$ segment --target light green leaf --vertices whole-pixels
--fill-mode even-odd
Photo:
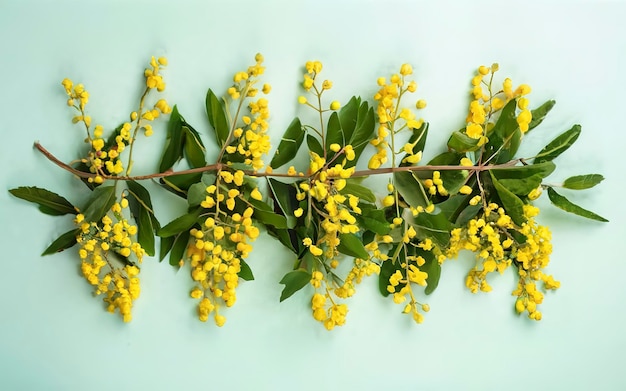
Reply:
[[[376,197],[372,191],[368,188],[348,179],[344,188],[339,192],[344,195],[349,195],[349,194],[353,195],[357,197],[361,200],[374,203],[376,201]]]
[[[554,106],[556,102],[553,100],[549,100],[537,108],[533,110],[531,110],[532,118],[531,122],[529,124],[529,128],[527,132],[533,129],[539,125],[545,118],[548,113]]]
[[[517,179],[499,179],[499,182],[505,187],[513,193],[517,195],[524,196],[528,195],[531,191],[539,187],[542,182],[542,178],[541,174],[535,174],[528,177]]]
[[[76,214],[78,213],[73,205],[65,198],[55,193],[45,189],[36,187],[17,187],[8,191],[15,196],[22,199],[39,205],[39,210],[43,213],[50,215],[58,216],[68,214]]]
[[[558,136],[545,147],[535,156],[534,164],[553,160],[566,150],[569,149],[578,138],[581,132],[581,125],[574,125],[571,129]]]
[[[305,132],[298,117],[294,119],[288,127],[283,136],[275,153],[275,154],[270,163],[270,167],[275,168],[273,169],[280,167],[293,159],[296,155],[304,139]]]
[[[556,167],[554,163],[550,161],[538,163],[529,165],[501,168],[495,168],[490,170],[490,173],[494,175],[498,179],[521,179],[530,177],[534,175],[539,175],[544,178],[551,174],[555,169]]]
[[[604,180],[603,176],[599,174],[589,174],[583,175],[573,176],[568,178],[564,181],[562,186],[567,189],[580,190],[592,188]]]
[[[306,286],[310,283],[312,276],[309,272],[303,269],[298,269],[288,273],[281,279],[280,284],[286,285],[285,286],[281,294],[280,300],[281,302],[293,295],[293,294]]]
[[[480,139],[475,139],[470,137],[466,134],[459,131],[456,131],[451,134],[447,144],[449,148],[454,150],[458,152],[467,152],[474,151],[480,148],[479,143]]]
[[[598,215],[575,204],[570,201],[565,197],[559,194],[552,188],[548,186],[548,195],[550,200],[554,205],[563,210],[580,216],[599,221],[604,222],[610,221]]]

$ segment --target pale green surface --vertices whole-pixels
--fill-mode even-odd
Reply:
[[[621,245],[626,233],[625,209],[619,181],[623,180],[625,55],[624,5],[619,3],[533,3],[523,6],[457,6],[399,2],[255,2],[207,5],[158,1],[103,6],[76,2],[0,2],[1,134],[4,138],[0,164],[0,246],[3,251],[0,278],[0,390],[169,390],[173,389],[312,390],[316,389],[397,390],[626,390],[623,374],[625,267]],[[171,64],[164,73],[168,87],[165,94],[200,131],[206,131],[203,102],[207,87],[223,92],[233,72],[245,68],[258,50],[266,56],[266,81],[274,85],[270,100],[272,136],[275,144],[293,116],[303,114],[297,103],[302,63],[313,58],[325,62],[324,77],[334,80],[333,99],[345,101],[353,94],[373,95],[376,77],[392,73],[404,62],[413,63],[419,88],[417,96],[429,100],[424,118],[432,124],[427,154],[439,152],[450,130],[458,129],[464,119],[468,83],[475,66],[499,61],[502,75],[533,86],[532,105],[554,97],[558,105],[522,149],[530,155],[575,122],[584,125],[578,144],[557,160],[558,170],[549,179],[556,183],[570,175],[599,172],[608,177],[597,190],[572,195],[571,199],[612,220],[608,225],[586,221],[551,208],[543,198],[539,204],[545,207],[542,222],[553,229],[554,252],[549,270],[563,283],[561,289],[546,296],[541,323],[514,316],[511,292],[515,282],[511,272],[495,280],[491,294],[471,295],[464,287],[464,274],[471,265],[469,258],[446,264],[439,288],[428,300],[432,310],[419,327],[400,314],[401,307],[379,296],[374,279],[366,281],[350,305],[347,325],[329,334],[311,318],[308,308],[309,291],[278,304],[281,287],[277,282],[291,265],[290,254],[264,235],[250,259],[257,281],[240,285],[237,305],[227,312],[228,324],[222,329],[195,320],[188,275],[147,258],[142,269],[142,296],[136,303],[131,325],[107,313],[78,274],[77,258],[72,251],[45,258],[38,257],[48,243],[71,226],[69,219],[43,216],[34,206],[13,198],[6,190],[22,185],[37,185],[63,194],[77,204],[85,196],[79,184],[31,148],[36,139],[64,161],[75,159],[83,133],[72,125],[60,82],[65,76],[85,83],[92,96],[88,108],[95,121],[112,128],[125,118],[137,103],[141,73],[151,55],[167,55]],[[150,172],[159,157],[163,126],[137,152],[147,164],[138,164],[134,172]],[[159,218],[166,223],[185,207],[168,195],[158,196]]]

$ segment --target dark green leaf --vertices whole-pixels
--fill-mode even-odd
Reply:
[[[145,188],[135,181],[128,181],[127,185],[130,193],[129,201],[130,211],[134,218],[138,228],[137,239],[139,243],[149,256],[154,256],[155,252],[155,232],[158,228],[158,221],[155,216],[153,211],[149,192]],[[153,225],[156,221],[157,226]]]
[[[553,108],[555,104],[555,100],[549,100],[537,108],[533,110],[531,110],[532,118],[531,122],[529,124],[529,128],[527,132],[533,129],[539,125],[545,118],[549,111]]]
[[[186,199],[186,194],[190,186],[201,181],[202,175],[201,173],[192,173],[188,174],[174,175],[162,178],[161,179],[160,183],[162,183],[166,189]]]
[[[542,178],[541,174],[535,174],[525,178],[515,179],[499,179],[500,184],[505,187],[513,193],[517,195],[524,196],[528,195],[530,192],[540,186],[543,178]]]
[[[91,222],[98,222],[106,215],[116,201],[115,186],[99,186],[98,188],[94,189],[83,211],[86,221]]]
[[[440,173],[441,179],[446,190],[451,194],[455,194],[465,184],[468,173],[467,170],[442,170]],[[465,155],[463,154],[452,152],[445,152],[436,156],[428,162],[429,165],[458,165],[460,161]],[[423,179],[425,174],[427,178],[432,178],[433,171],[421,171],[417,175]]]
[[[534,175],[539,175],[544,178],[551,174],[556,168],[555,164],[550,161],[539,163],[529,165],[491,169],[490,172],[498,179],[521,179],[530,177]]]
[[[357,120],[359,112],[360,98],[354,96],[338,111],[338,116],[340,123],[341,128],[344,133],[346,141],[352,140],[351,139],[357,124]]]
[[[420,181],[413,172],[402,171],[393,173],[394,185],[400,194],[409,205],[413,207],[417,207],[420,206],[425,207],[429,205],[428,197]]]
[[[160,239],[159,260],[160,263],[170,251],[172,248],[175,242],[176,238],[176,236],[171,236],[169,237]]]
[[[246,281],[250,281],[255,279],[254,278],[253,273],[250,267],[244,260],[240,260],[240,270],[238,274],[239,277]]]
[[[604,222],[608,222],[608,220],[598,215],[575,204],[570,201],[565,197],[559,194],[552,188],[548,186],[548,195],[551,202],[556,206],[563,210],[580,216],[599,221]]]
[[[296,155],[304,139],[305,132],[298,118],[294,118],[286,130],[270,163],[270,167],[275,168],[273,169],[280,167],[293,159]]]
[[[337,112],[333,112],[330,116],[328,121],[328,125],[326,131],[325,148],[329,156],[328,160],[334,156],[335,152],[330,151],[329,146],[334,143],[344,146],[346,141],[343,133]]]
[[[553,160],[570,147],[578,138],[581,132],[581,125],[574,125],[571,129],[561,134],[552,141],[535,156],[534,164]]]
[[[315,136],[311,134],[307,134],[307,146],[309,150],[310,151],[322,156],[324,155],[324,150],[319,141]]]
[[[177,106],[174,106],[170,115],[167,132],[165,147],[159,166],[159,172],[164,172],[173,167],[183,156],[183,147],[184,135],[182,130],[183,120],[178,111]]]
[[[517,102],[513,98],[504,107],[495,125],[489,134],[490,140],[487,145],[498,155],[494,163],[502,163],[510,160],[516,153],[520,143],[521,137],[521,133],[515,114]]]
[[[201,202],[205,200],[207,195],[206,191],[207,185],[202,181],[190,186],[187,193],[187,199],[189,207],[194,207],[200,205]]]
[[[280,300],[281,302],[293,295],[296,292],[303,288],[310,283],[312,276],[309,272],[303,269],[298,269],[288,273],[281,279],[280,284],[286,285],[285,286],[281,294]]]
[[[39,210],[45,214],[54,215],[76,214],[78,213],[73,205],[65,198],[55,193],[45,189],[36,187],[19,187],[8,191],[14,196],[39,205]]]
[[[365,259],[369,259],[369,254],[365,248],[360,238],[353,234],[340,234],[339,236],[340,242],[336,249],[343,254],[357,258]]]
[[[428,274],[427,280],[427,285],[425,289],[425,294],[429,295],[434,292],[438,285],[440,279],[441,273],[441,266],[432,252],[428,251],[418,251],[422,249],[418,249],[417,255],[421,256],[425,259],[425,263],[420,267],[420,270]]]
[[[163,227],[158,231],[158,236],[162,237],[169,237],[191,229],[196,222],[198,218],[199,214],[199,208],[193,211],[184,215],[180,216],[169,223]]]
[[[189,241],[190,235],[189,230],[181,232],[179,235],[177,235],[175,240],[171,249],[169,261],[170,265],[175,266],[180,266],[180,261],[184,258],[187,247]]]
[[[344,188],[340,192],[341,194],[346,195],[350,194],[355,196],[364,201],[371,202],[376,202],[376,197],[372,191],[368,188],[348,179]]]
[[[269,177],[268,182],[271,192],[272,197],[278,205],[280,209],[287,218],[293,217],[293,212],[299,207],[298,202],[296,199],[296,190],[293,184],[287,184]]]
[[[444,247],[448,244],[450,237],[450,230],[453,228],[451,224],[444,213],[431,214],[423,212],[425,213],[420,213],[415,217],[413,222],[419,239],[429,238],[439,245]]]
[[[563,187],[568,189],[579,190],[588,189],[593,187],[600,183],[605,178],[599,174],[588,174],[586,175],[573,176],[566,179],[563,183]]]
[[[379,235],[385,235],[389,233],[391,228],[389,223],[385,217],[385,211],[381,209],[373,209],[362,209],[361,215],[357,215],[356,217],[358,224],[364,228],[373,232]]]
[[[390,277],[398,270],[401,270],[401,262],[398,261],[394,262],[390,260],[382,261],[378,282],[380,294],[386,297],[390,295],[390,293],[387,289],[389,282]],[[389,252],[390,255],[395,251],[396,247],[393,247]],[[401,250],[400,254],[404,253]]]
[[[493,184],[499,197],[502,204],[507,213],[511,218],[517,225],[521,225],[526,222],[526,218],[524,215],[523,208],[524,204],[522,200],[510,191],[499,182],[496,178],[492,171],[491,173],[490,171]]]
[[[80,229],[73,229],[63,234],[50,244],[42,254],[42,256],[53,254],[64,250],[73,247],[77,242],[77,237],[80,233]]]
[[[215,131],[216,139],[219,146],[222,147],[227,140],[230,132],[224,105],[216,96],[211,89],[209,89],[206,98],[206,111],[208,116],[209,122]]]
[[[276,228],[281,229],[289,228],[288,221],[286,217],[273,212],[270,206],[261,201],[249,199],[249,203],[254,207],[253,219],[254,218],[265,225],[270,225]]]
[[[203,146],[198,134],[189,127],[184,125],[182,128],[185,140],[184,145],[184,150],[186,158],[192,168],[201,167],[206,165],[205,153],[206,153],[204,146]]]
[[[359,107],[358,114],[356,121],[356,125],[353,133],[347,138],[347,142],[352,146],[355,153],[355,157],[354,160],[346,162],[345,167],[348,168],[356,165],[363,151],[369,142],[375,129],[375,117],[373,108],[369,107],[367,101],[363,101]],[[344,128],[344,134],[348,135]]]

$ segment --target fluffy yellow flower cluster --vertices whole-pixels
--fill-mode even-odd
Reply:
[[[259,229],[253,225],[252,216],[254,212],[253,208],[247,205],[239,190],[243,183],[243,171],[238,171],[233,174],[227,171],[221,171],[215,185],[207,186],[205,200],[200,204],[205,211],[202,215],[206,217],[201,228],[191,228],[190,239],[187,249],[187,255],[192,269],[191,275],[197,286],[191,292],[192,298],[199,299],[198,312],[200,321],[207,321],[210,314],[214,312],[214,319],[217,326],[222,326],[227,319],[219,313],[220,302],[229,307],[236,303],[236,290],[243,261],[252,250],[251,242],[259,236]],[[249,195],[253,198],[261,198],[257,188]],[[242,213],[233,212],[242,208]]]
[[[465,227],[452,229],[450,245],[447,251],[448,257],[455,258],[462,249],[475,252],[477,260],[483,266],[479,269],[478,264],[469,271],[466,280],[466,285],[473,294],[479,291],[488,292],[492,289],[487,280],[488,274],[496,271],[501,274],[514,263],[518,269],[519,279],[518,288],[512,293],[519,297],[515,305],[518,312],[528,311],[529,317],[536,320],[541,320],[541,313],[536,310],[536,305],[541,303],[544,295],[536,289],[536,281],[541,280],[545,289],[556,289],[561,285],[550,275],[546,275],[543,271],[549,262],[549,256],[552,250],[550,232],[547,227],[538,225],[533,218],[539,213],[538,208],[530,205],[524,205],[524,215],[528,221],[518,227],[499,205],[491,203],[477,216],[469,221]]]
[[[494,64],[490,67],[480,66],[471,82],[473,87],[471,93],[474,99],[470,102],[469,113],[466,119],[466,125],[465,132],[471,138],[479,140],[479,145],[487,144],[489,132],[495,123],[489,121],[493,115],[500,110],[510,101],[514,99],[517,101],[517,106],[520,111],[516,118],[521,132],[525,133],[528,129],[533,116],[528,108],[529,101],[525,96],[531,92],[531,88],[527,84],[522,84],[513,90],[512,80],[508,78],[504,79],[502,91],[494,91],[493,86],[493,77],[495,72],[499,69],[498,64]],[[489,80],[485,82],[484,78],[489,74]],[[483,86],[487,88],[486,92],[483,88]]]
[[[83,214],[78,214],[75,219],[75,223],[80,227],[77,241],[80,246],[79,251],[82,272],[87,281],[94,287],[96,295],[107,295],[103,300],[108,304],[107,310],[113,313],[117,308],[126,323],[132,319],[131,310],[133,301],[139,297],[140,289],[138,274],[139,270],[136,266],[128,264],[124,267],[115,265],[116,260],[109,252],[114,252],[127,259],[133,253],[141,263],[145,252],[139,243],[135,242],[132,237],[137,234],[137,227],[130,224],[122,214],[122,210],[129,205],[125,197],[120,202],[113,205],[109,214],[104,215],[100,222],[87,222]]]
[[[418,118],[410,108],[400,108],[402,96],[406,93],[414,93],[417,89],[417,82],[405,79],[414,72],[410,64],[403,64],[398,73],[392,75],[388,84],[385,77],[378,77],[377,82],[380,88],[373,98],[378,102],[377,111],[379,125],[376,138],[372,139],[370,143],[376,147],[377,151],[370,159],[368,165],[369,169],[377,169],[387,162],[387,149],[391,148],[393,159],[393,166],[395,166],[395,155],[400,152],[396,148],[394,135],[406,128],[413,129],[421,128],[424,119]],[[407,155],[404,160],[410,164],[417,164],[421,159],[421,151],[413,155],[413,147],[417,141],[413,143],[408,143],[401,148]],[[418,100],[415,106],[418,110],[424,108],[427,103],[423,100]],[[395,123],[400,120],[404,121],[401,125]],[[391,133],[391,146],[388,140]]]

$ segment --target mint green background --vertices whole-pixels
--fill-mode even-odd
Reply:
[[[626,57],[625,3],[621,2],[502,2],[466,4],[404,1],[231,2],[147,1],[143,2],[0,1],[0,130],[2,137],[0,188],[0,390],[133,390],[212,389],[255,390],[549,390],[626,390],[622,366],[626,342],[623,331],[626,267],[622,248],[626,230],[623,196],[624,104]],[[532,85],[531,104],[554,98],[558,104],[546,121],[525,140],[522,153],[531,156],[556,135],[577,122],[584,126],[578,143],[556,161],[559,169],[548,179],[556,183],[571,175],[599,172],[608,178],[595,190],[564,195],[612,220],[609,224],[590,222],[551,208],[543,197],[541,221],[553,229],[554,252],[549,270],[562,282],[562,289],[546,295],[541,323],[514,316],[511,292],[516,280],[511,272],[494,280],[491,294],[472,295],[464,288],[464,275],[473,262],[470,256],[446,263],[439,289],[427,300],[432,308],[422,325],[414,325],[398,306],[378,295],[375,279],[366,280],[351,301],[347,325],[329,333],[310,317],[308,291],[279,304],[280,278],[291,266],[290,254],[264,234],[250,260],[257,280],[240,285],[237,305],[226,313],[228,321],[224,329],[196,321],[188,274],[147,258],[142,269],[142,292],[129,325],[106,313],[78,273],[77,258],[72,251],[43,258],[38,256],[53,239],[71,227],[70,219],[41,215],[33,205],[15,199],[5,190],[22,185],[35,185],[57,191],[79,205],[85,196],[82,185],[31,148],[36,139],[65,162],[76,158],[83,132],[69,122],[73,114],[66,106],[61,81],[65,76],[84,83],[91,95],[88,109],[95,122],[114,128],[135,107],[141,87],[141,74],[151,55],[168,56],[166,99],[177,104],[189,122],[206,132],[203,102],[207,87],[224,92],[234,71],[245,69],[259,50],[265,55],[267,70],[264,80],[273,85],[270,101],[272,138],[275,144],[294,115],[306,115],[296,102],[303,63],[311,58],[324,61],[324,77],[334,81],[332,98],[345,102],[354,93],[370,98],[376,90],[375,78],[395,72],[404,61],[414,65],[419,97],[429,101],[423,117],[432,124],[427,156],[440,152],[449,133],[464,122],[469,82],[476,65],[500,62],[500,77]],[[162,122],[151,139],[141,141],[135,173],[154,171],[164,136]],[[158,216],[164,224],[185,208],[174,196],[158,193]]]

